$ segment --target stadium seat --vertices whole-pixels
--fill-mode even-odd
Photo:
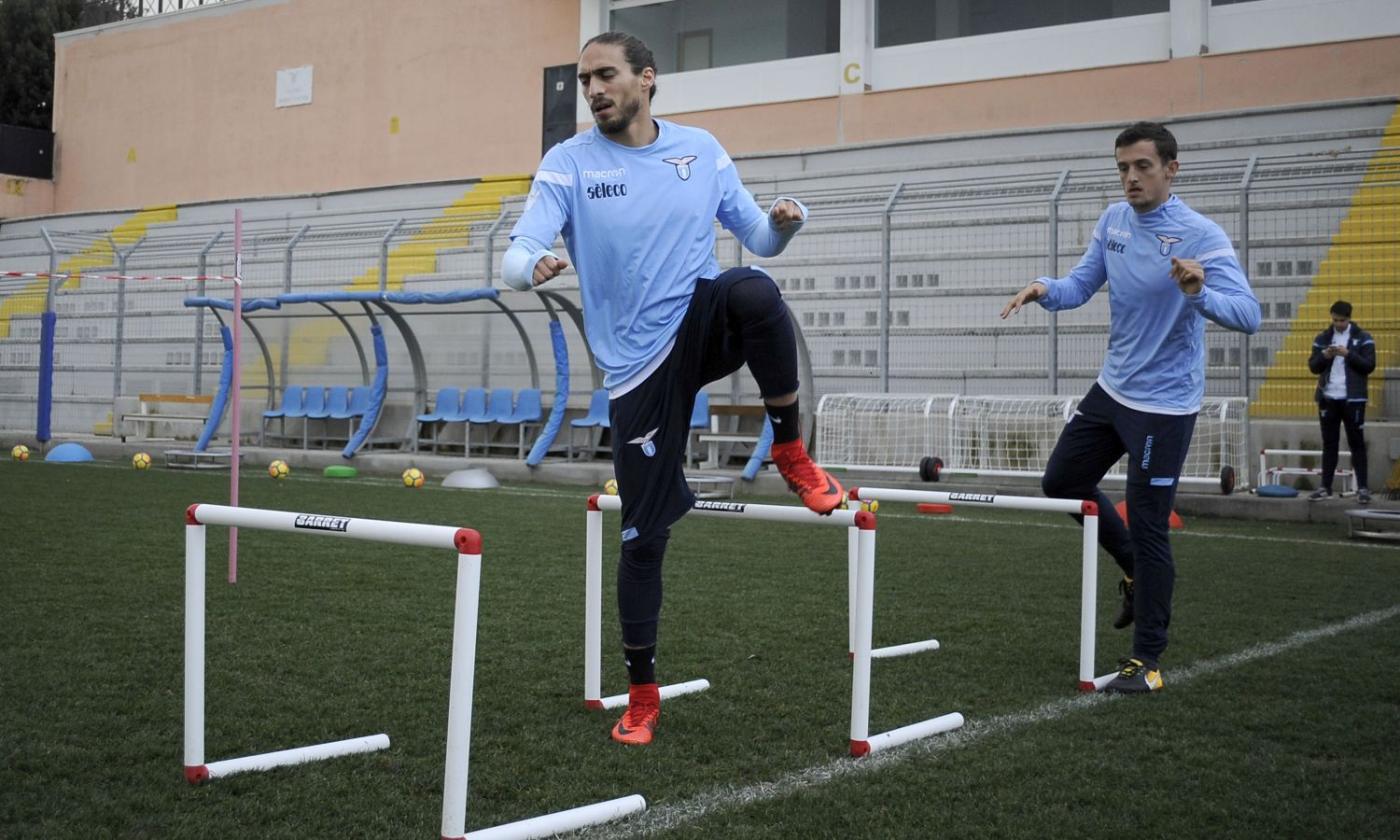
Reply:
[[[323,415],[325,404],[325,386],[306,386],[301,415],[293,415],[289,412],[287,417],[299,416],[304,420],[303,431],[303,449],[308,449],[309,431],[310,420]]]
[[[331,420],[345,420],[347,424],[346,440],[353,436],[355,420],[365,416],[370,406],[371,390],[369,386],[357,386],[350,389],[348,403],[344,408],[332,412],[330,416]]]
[[[599,389],[592,392],[587,415],[570,421],[569,435],[566,458],[572,460],[574,448],[574,429],[587,428],[590,442],[589,450],[591,458],[604,449],[601,445],[602,431],[610,429],[609,408],[609,395],[605,389]],[[593,436],[593,429],[599,430],[596,442]]]
[[[462,394],[460,390],[454,387],[443,387],[438,390],[435,397],[432,410],[417,415],[418,430],[414,442],[414,450],[417,451],[422,437],[422,424],[431,424],[431,440],[432,450],[436,453],[438,442],[438,432],[441,424],[457,413],[460,409],[462,398]]]
[[[349,398],[349,386],[330,386],[326,391],[325,401],[318,411],[308,413],[308,420],[317,420],[326,421],[332,419],[337,412],[348,412]],[[323,423],[323,431],[319,439],[324,445],[329,439],[327,424]]]
[[[461,404],[456,412],[443,412],[443,423],[464,423],[464,454],[467,454],[470,440],[470,425],[472,418],[484,415],[486,411],[487,394],[484,388],[478,387],[464,389]]]
[[[536,388],[524,388],[517,394],[513,412],[506,419],[499,421],[501,425],[512,425],[517,427],[518,432],[517,443],[517,457],[524,459],[528,429],[539,426],[543,418],[541,391]]]
[[[484,453],[489,453],[491,442],[491,424],[501,424],[507,422],[514,411],[512,390],[508,388],[493,388],[490,392],[488,401],[483,411],[469,415],[466,419],[466,437],[468,453],[470,449],[472,425],[481,425],[485,428],[482,444]]]
[[[263,412],[260,434],[259,446],[264,445],[266,441],[266,430],[268,419],[279,419],[279,438],[285,438],[285,424],[287,417],[304,417],[302,406],[306,389],[302,386],[287,386],[284,390],[281,404],[274,409]]]
[[[709,410],[710,404],[710,398],[708,392],[702,390],[697,392],[694,406],[690,420],[686,446],[686,464],[693,463],[692,453],[695,436],[699,433],[711,430],[711,422]]]

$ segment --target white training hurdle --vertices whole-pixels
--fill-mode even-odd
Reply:
[[[205,762],[205,560],[206,526],[213,525],[328,536],[455,550],[458,555],[441,830],[443,840],[460,840],[466,837],[466,805],[481,564],[481,535],[473,529],[205,504],[194,504],[186,510],[185,612],[184,769],[191,784],[253,771],[388,748],[390,739],[382,734],[213,762]],[[646,809],[645,800],[637,794],[506,824],[471,833],[473,840],[519,840],[543,837],[616,819]]]
[[[963,715],[955,712],[874,735],[869,734],[870,682],[872,656],[876,515],[867,511],[837,510],[824,517],[803,507],[700,500],[691,508],[694,514],[816,525],[836,526],[857,530],[857,572],[855,584],[855,642],[853,659],[851,716],[849,750],[857,757],[931,735],[962,727]],[[601,605],[602,511],[621,511],[621,498],[616,496],[595,495],[588,498],[586,563],[585,700],[592,707],[604,707],[600,696],[601,632]],[[708,682],[701,680],[670,687],[675,695],[708,688]],[[626,695],[621,695],[619,706],[626,703]]]
[[[985,507],[1078,514],[1083,515],[1080,639],[1078,687],[1082,692],[1099,691],[1116,676],[1116,672],[1098,676],[1094,675],[1096,637],[1095,620],[1097,595],[1098,507],[1094,501],[1068,500],[962,492],[924,491],[888,488],[854,487],[849,490],[851,500],[868,501],[949,504],[968,504]]]

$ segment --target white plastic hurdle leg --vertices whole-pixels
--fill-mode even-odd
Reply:
[[[692,506],[692,514],[735,517],[847,528],[849,548],[852,531],[858,532],[854,538],[857,558],[854,583],[850,588],[850,625],[854,639],[850,752],[857,757],[918,738],[957,728],[963,724],[962,714],[954,713],[873,736],[868,734],[870,684],[871,640],[873,632],[873,594],[876,516],[868,511],[837,510],[823,517],[801,506],[783,506],[721,501],[699,500]],[[588,555],[591,568],[595,561],[601,567],[601,511],[606,510],[619,511],[622,503],[617,496],[594,496],[589,499]],[[596,698],[597,686],[586,664],[586,689]],[[593,613],[586,611],[586,620],[593,624],[600,611]],[[596,652],[585,652],[589,662],[597,662]],[[586,645],[590,635],[585,632]],[[590,602],[600,599],[590,596]],[[595,579],[601,580],[601,571]]]
[[[917,739],[959,728],[964,724],[963,714],[955,712],[871,736],[869,732],[869,706],[872,651],[875,566],[875,516],[867,512],[862,514],[867,520],[858,519],[858,556],[856,586],[855,652],[853,662],[850,754],[859,757]]]
[[[854,658],[855,644],[856,600],[859,528],[851,527],[848,531],[848,621],[849,627],[848,654]],[[914,642],[872,649],[871,654],[873,658],[891,658],[940,649],[940,643],[936,638]]]
[[[186,512],[185,730],[184,747],[186,777],[192,782],[389,747],[389,738],[382,734],[208,763],[204,763],[205,573],[206,525],[211,524],[298,532],[442,548],[456,548],[458,557],[441,832],[442,840],[465,840],[469,757],[481,567],[481,534],[470,529],[209,505],[191,505]],[[543,837],[609,821],[644,810],[647,804],[640,795],[631,795],[473,832],[472,837],[493,840],[520,840]]]
[[[1081,631],[1077,685],[1082,692],[1099,690],[1117,674],[1112,673],[1098,677],[1093,676],[1096,639],[1095,623],[1097,592],[1097,562],[1099,519],[1098,505],[1092,501],[1070,500],[974,493],[859,487],[849,490],[851,500],[918,503],[964,504],[1022,510],[1045,511],[1082,515],[1084,521],[1082,539]]]
[[[616,496],[590,496],[586,515],[585,628],[584,638],[585,676],[584,696],[586,707],[594,709],[610,709],[627,706],[628,694],[601,697],[602,549],[602,511],[604,507],[621,511],[621,499]],[[660,699],[664,700],[706,690],[711,684],[704,678],[676,684],[666,685],[659,688]]]

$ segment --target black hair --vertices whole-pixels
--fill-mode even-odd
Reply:
[[[1129,126],[1118,135],[1115,141],[1114,150],[1133,145],[1143,140],[1151,140],[1154,144],[1159,157],[1165,163],[1176,160],[1178,152],[1177,141],[1170,131],[1160,123],[1140,121]]]
[[[609,31],[594,36],[585,43],[584,49],[595,43],[611,45],[620,45],[623,49],[624,57],[633,73],[640,75],[645,68],[651,68],[655,74],[657,70],[654,55],[647,45],[640,39],[627,33],[615,31]],[[654,98],[657,91],[657,86],[654,81],[649,91],[649,100]]]
[[[1352,305],[1348,302],[1343,300],[1339,300],[1332,304],[1330,310],[1330,314],[1350,319],[1352,314]]]

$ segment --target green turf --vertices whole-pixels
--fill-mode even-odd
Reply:
[[[397,478],[329,480],[299,472],[281,483],[250,467],[242,486],[244,506],[477,527],[485,540],[468,826],[476,829],[636,791],[652,803],[650,816],[605,833],[675,824],[680,837],[1034,837],[1123,833],[1169,837],[1400,836],[1394,744],[1400,737],[1400,617],[1388,618],[1220,669],[1222,658],[1400,603],[1400,549],[1343,540],[1338,527],[1196,519],[1175,540],[1179,571],[1165,692],[1154,697],[1085,701],[1073,692],[1078,652],[1079,532],[1062,516],[1005,513],[920,518],[893,504],[880,511],[876,644],[940,638],[942,651],[874,663],[871,728],[874,733],[956,709],[968,717],[966,729],[856,763],[844,759],[849,721],[845,535],[838,530],[691,517],[673,529],[658,666],[663,681],[708,677],[712,690],[666,704],[656,744],[627,750],[607,740],[615,714],[582,708],[584,489],[532,486],[486,491],[403,488]],[[436,837],[439,827],[455,563],[440,551],[242,530],[238,585],[226,584],[226,530],[209,528],[206,759],[213,760],[380,732],[390,734],[390,750],[215,781],[196,789],[182,781],[183,509],[193,501],[226,502],[227,474],[86,465],[0,462],[0,633],[0,837]],[[612,587],[616,518],[605,527],[604,692],[623,690]],[[1109,628],[1116,572],[1106,561],[1100,575],[1099,672],[1126,650],[1128,635]]]

